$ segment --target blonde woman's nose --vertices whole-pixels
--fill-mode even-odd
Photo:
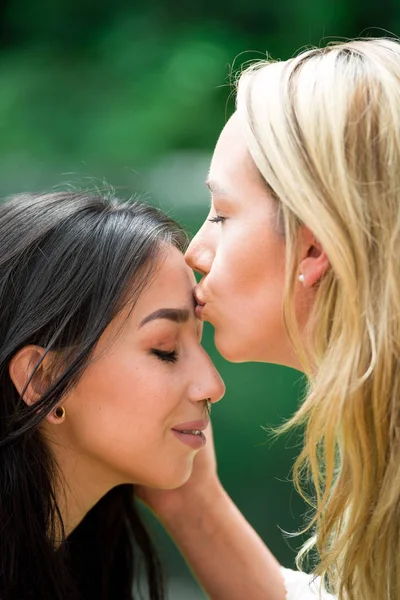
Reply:
[[[214,256],[214,252],[206,246],[203,239],[198,235],[193,239],[188,248],[185,255],[185,259],[188,265],[195,271],[205,276],[210,271]]]

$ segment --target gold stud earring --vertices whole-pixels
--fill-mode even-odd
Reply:
[[[58,420],[59,419],[64,419],[65,417],[66,412],[64,407],[63,406],[59,406],[55,409],[54,413]]]

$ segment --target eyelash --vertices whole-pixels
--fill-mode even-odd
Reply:
[[[178,355],[176,351],[168,352],[163,351],[156,349],[152,349],[151,351],[157,358],[163,362],[172,363],[176,363],[178,359]]]
[[[208,219],[209,222],[214,223],[221,223],[225,221],[226,217],[221,216],[217,215],[216,216]]]

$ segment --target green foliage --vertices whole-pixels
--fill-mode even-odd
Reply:
[[[213,2],[206,0],[195,2],[181,0],[169,4],[155,1],[129,3],[123,0],[112,3],[99,3],[92,0],[50,0],[32,3],[25,0],[8,0],[3,9],[3,49],[0,67],[0,160],[14,157],[22,163],[58,164],[76,161],[91,165],[142,165],[176,149],[210,149],[223,121],[229,90],[229,77],[232,67],[264,55],[267,50],[277,59],[289,56],[300,47],[327,41],[334,36],[359,35],[369,12],[372,18],[369,26],[388,27],[399,20],[400,8],[385,1],[372,10],[364,4],[342,0],[322,3],[318,0],[289,0],[279,3],[240,0]]]

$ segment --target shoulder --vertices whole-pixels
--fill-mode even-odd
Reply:
[[[311,575],[301,572],[281,567],[281,571],[283,576],[287,594],[286,600],[335,600],[335,597],[325,591],[321,586],[321,582],[319,578],[315,578]]]

